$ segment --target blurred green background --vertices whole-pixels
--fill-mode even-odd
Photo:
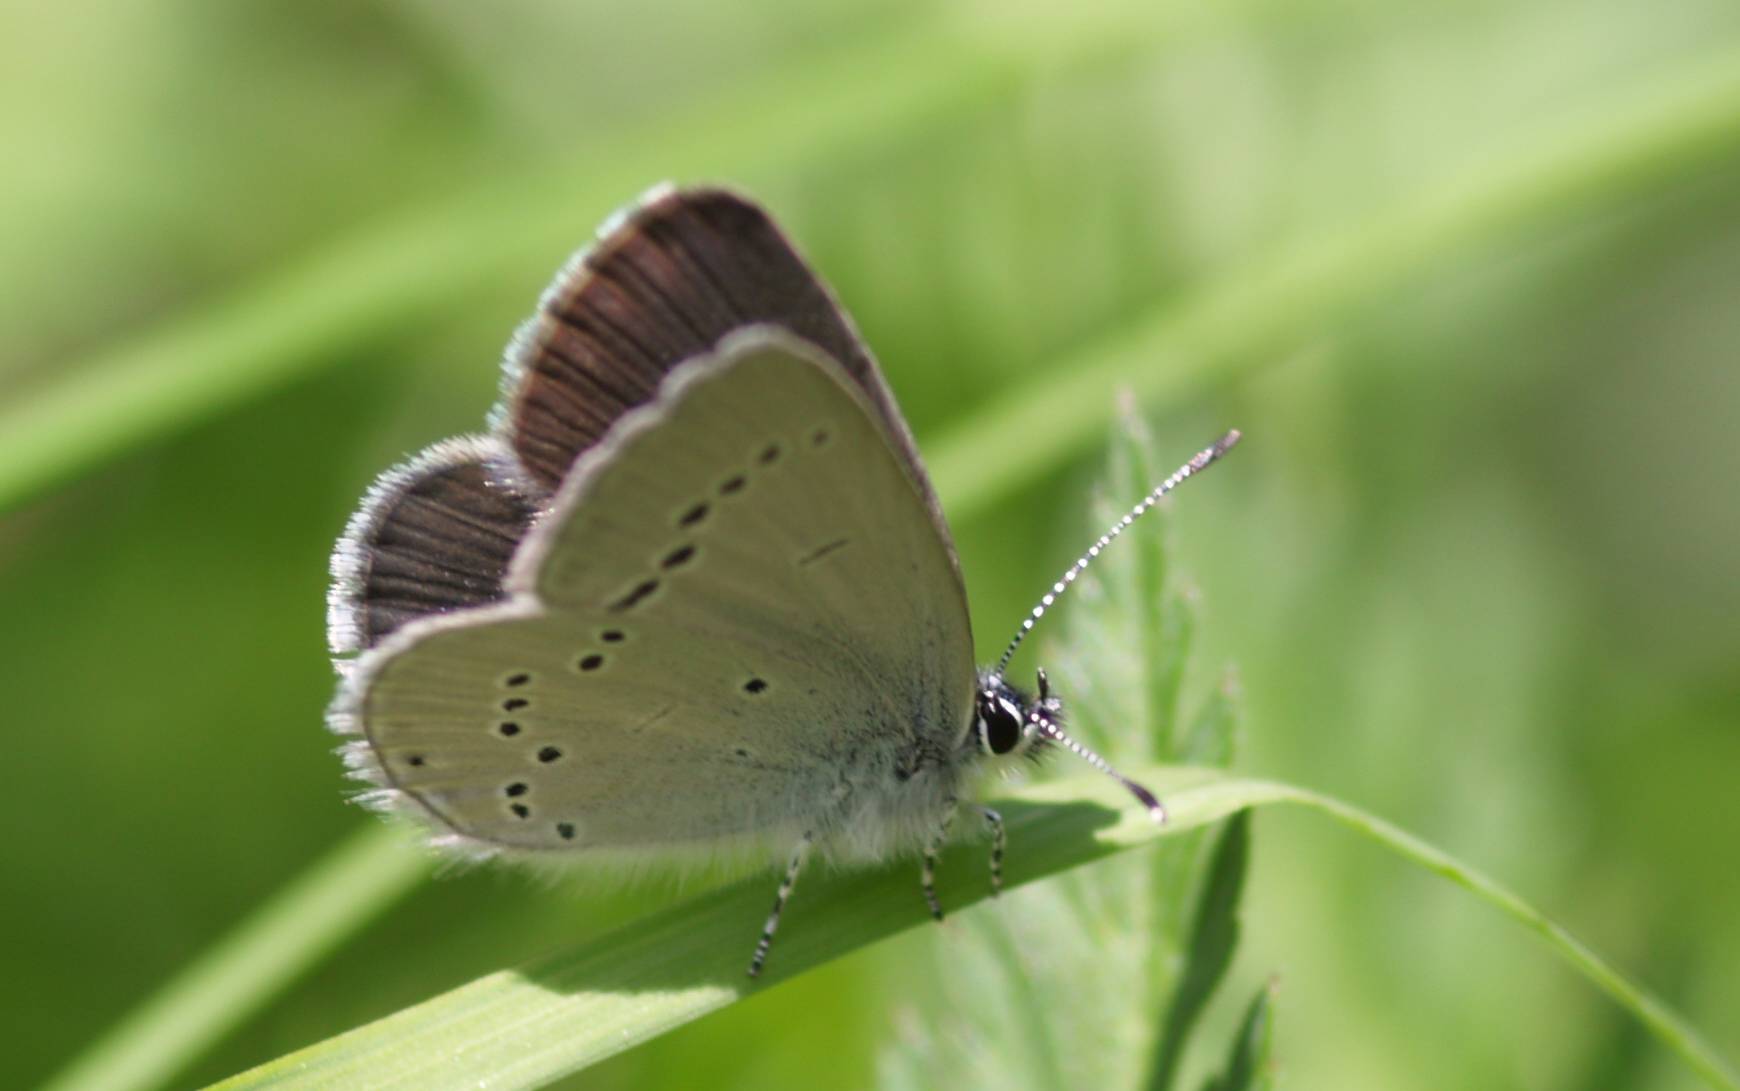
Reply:
[[[977,452],[988,428],[1020,470],[950,458],[938,484],[987,476],[954,520],[985,654],[1092,535],[1085,496],[1120,386],[1139,389],[1161,444],[1180,459],[1231,424],[1248,433],[1235,457],[1179,499],[1174,537],[1200,589],[1207,666],[1236,661],[1245,700],[1243,769],[1327,790],[1382,813],[1505,879],[1740,1055],[1740,439],[1740,8],[1730,0],[1408,3],[1343,0],[1160,4],[670,3],[422,0],[51,5],[12,0],[0,8],[0,503],[0,688],[10,743],[0,811],[8,1083],[44,1079],[369,817],[349,806],[320,716],[333,684],[322,641],[326,555],[353,502],[379,468],[435,439],[481,426],[502,345],[551,272],[611,209],[662,177],[742,184],[775,210],[856,315],[927,451]],[[1240,980],[1280,975],[1277,1056],[1297,1087],[1688,1088],[1692,1078],[1589,987],[1491,910],[1310,815],[1259,815]],[[425,883],[175,1080],[205,1083],[670,901],[670,889],[573,894],[487,870]],[[570,1085],[755,1087],[872,1084],[913,959],[948,959],[947,936],[903,937],[606,1063]]]

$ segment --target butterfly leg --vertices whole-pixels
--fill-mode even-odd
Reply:
[[[937,858],[946,841],[955,810],[954,801],[951,800],[940,827],[926,846],[923,857],[922,878],[922,886],[925,899],[933,918],[940,922],[945,917],[935,891],[935,867]]]
[[[794,851],[776,895],[774,904],[765,924],[748,970],[748,976],[752,978],[759,976],[765,962],[786,903],[790,896],[812,844],[813,834],[807,831]]]
[[[980,812],[992,831],[992,847],[990,859],[990,869],[991,891],[993,897],[998,896],[1002,888],[1003,878],[1002,871],[1006,842],[1005,828],[1003,818],[999,812],[989,807],[979,807]]]

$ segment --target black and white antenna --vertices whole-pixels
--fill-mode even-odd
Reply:
[[[1214,443],[1197,454],[1148,494],[1103,535],[1074,563],[1042,598],[1023,622],[997,663],[994,675],[1000,678],[1015,653],[1037,622],[1107,545],[1140,517],[1148,512],[1160,499],[1187,479],[1205,469],[1232,448],[1242,436],[1237,429],[1229,431]]]
[[[1058,707],[1050,698],[1049,682],[1045,671],[1039,670],[1038,674],[1039,698],[1028,714],[1029,725],[1044,739],[1063,746],[1097,770],[1116,780],[1142,803],[1155,823],[1162,824],[1167,821],[1167,811],[1159,800],[1150,790],[1120,773],[1096,752],[1075,740],[1066,733],[1055,718]]]

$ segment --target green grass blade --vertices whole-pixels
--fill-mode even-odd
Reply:
[[[1238,915],[1250,853],[1250,812],[1242,810],[1230,820],[1216,842],[1186,951],[1186,964],[1166,1013],[1155,1062],[1148,1084],[1150,1091],[1169,1091],[1174,1085],[1184,1049],[1199,1018],[1230,967],[1239,939]]]
[[[1650,992],[1634,984],[1564,928],[1498,882],[1391,823],[1334,798],[1301,789],[1275,787],[1280,798],[1314,807],[1381,843],[1417,865],[1455,883],[1539,935],[1555,954],[1613,999],[1712,1087],[1740,1091],[1740,1075],[1687,1021]]]
[[[816,875],[785,922],[765,981],[752,987],[742,971],[769,894],[766,876],[732,884],[545,961],[486,977],[373,1023],[278,1059],[218,1085],[227,1088],[534,1088],[548,1083],[817,965],[927,921],[910,860],[873,870]],[[1174,821],[1162,829],[1128,806],[1120,787],[1099,776],[1030,786],[995,802],[1010,824],[1010,885],[1019,885],[1265,804],[1294,803],[1324,811],[1417,864],[1445,877],[1541,935],[1551,950],[1606,992],[1715,1088],[1740,1089],[1733,1072],[1684,1020],[1502,885],[1390,824],[1339,801],[1287,785],[1177,768],[1128,770],[1165,793]],[[941,867],[943,901],[956,911],[985,897],[980,846],[960,845],[949,850]]]
[[[340,845],[255,912],[243,926],[202,954],[175,979],[48,1084],[42,1091],[112,1091],[163,1084],[212,1040],[245,1021],[309,965],[325,957],[431,871],[430,859],[402,831],[380,823]]]
[[[492,975],[366,1026],[275,1061],[220,1085],[226,1087],[366,1087],[379,1088],[536,1087],[860,947],[930,921],[917,887],[915,861],[901,860],[883,868],[808,875],[783,924],[764,978],[752,986],[744,970],[771,893],[769,875],[734,883],[541,963]],[[1161,832],[1144,814],[1129,810],[1118,786],[1098,776],[1026,790],[995,802],[1006,818],[1011,849],[1005,878],[1011,888],[1152,840]],[[983,844],[952,846],[939,865],[939,894],[954,912],[986,897]],[[1230,800],[1212,792],[1195,803],[1186,795],[1170,829],[1186,829],[1225,816]],[[1170,769],[1155,778],[1157,788],[1183,787],[1203,774]]]
[[[1236,1033],[1225,1072],[1207,1082],[1204,1091],[1268,1091],[1274,1086],[1273,1049],[1273,1004],[1275,987],[1272,981],[1258,991],[1247,1009]]]

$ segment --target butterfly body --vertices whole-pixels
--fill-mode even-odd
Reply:
[[[845,314],[760,208],[724,190],[658,188],[563,270],[507,350],[503,398],[488,435],[444,441],[376,480],[334,551],[328,634],[342,682],[328,716],[353,774],[373,786],[365,801],[422,820],[436,844],[475,856],[627,863],[716,859],[797,847],[750,970],[756,974],[809,847],[852,861],[924,848],[924,896],[940,918],[931,875],[942,837],[980,769],[1054,740],[1105,766],[1064,736],[1042,675],[1036,700],[1011,689],[996,670],[977,672],[965,592],[948,526],[890,391]],[[1002,820],[985,810],[993,835],[993,884],[1001,880]],[[1201,466],[1195,461],[1143,504]],[[1159,802],[1130,784],[1159,819]]]

